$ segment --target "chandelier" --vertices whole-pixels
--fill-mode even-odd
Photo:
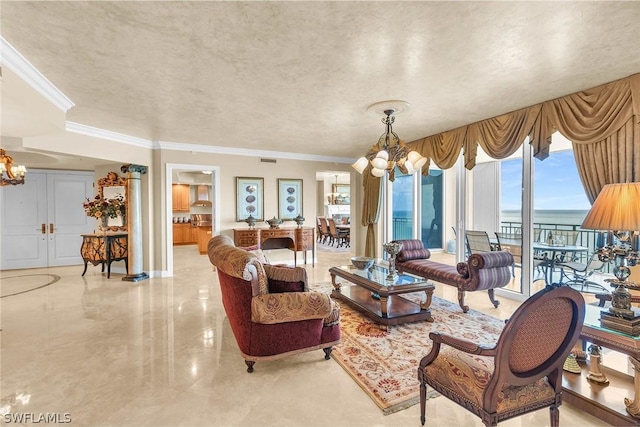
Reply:
[[[24,179],[26,172],[26,168],[22,165],[14,166],[12,157],[6,153],[4,149],[0,148],[0,186],[24,184]]]
[[[368,151],[366,155],[358,159],[352,166],[355,170],[362,174],[370,163],[371,167],[371,175],[378,177],[382,177],[387,171],[390,182],[395,180],[395,171],[396,165],[403,174],[412,174],[421,169],[426,163],[427,159],[421,155],[416,151],[410,150],[408,146],[404,143],[392,129],[392,125],[396,119],[393,115],[397,110],[391,108],[383,110],[386,117],[381,118],[387,129],[380,137],[377,143]],[[378,103],[369,107],[370,112],[374,106],[382,103]]]

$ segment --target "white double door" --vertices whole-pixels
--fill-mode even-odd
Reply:
[[[0,223],[2,228],[0,246],[0,270],[34,268],[69,265],[79,265],[83,263],[80,253],[82,241],[81,234],[93,233],[95,220],[86,216],[82,205],[86,198],[94,198],[94,174],[90,172],[60,171],[28,171],[24,185],[0,187]]]

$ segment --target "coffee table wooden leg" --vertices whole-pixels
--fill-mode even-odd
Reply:
[[[336,279],[336,275],[332,273],[331,274],[331,281],[333,286],[335,290],[339,291],[341,287],[341,284],[334,279]]]
[[[634,395],[633,399],[624,398],[624,402],[628,413],[635,418],[640,418],[640,403],[639,399],[640,395],[640,361],[630,356],[629,359],[633,366],[634,372]]]
[[[426,301],[425,302],[420,304],[421,309],[424,310],[428,310],[432,302],[432,298],[434,290],[434,288],[430,288],[425,290],[426,297]]]
[[[380,295],[381,311],[382,317],[387,319],[388,315],[387,311],[388,307],[388,296],[384,296]]]

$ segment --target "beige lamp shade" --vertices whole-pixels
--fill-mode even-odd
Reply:
[[[585,219],[582,224],[582,228],[587,229],[614,231],[636,231],[640,230],[640,183],[623,183],[619,184],[611,184],[605,185],[597,197]]]

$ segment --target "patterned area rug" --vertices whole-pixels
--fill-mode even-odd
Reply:
[[[341,365],[382,410],[385,415],[393,413],[419,403],[419,383],[417,377],[417,369],[420,361],[431,349],[430,332],[440,332],[452,335],[478,343],[489,344],[496,342],[505,322],[471,309],[465,315],[457,304],[434,296],[431,308],[435,323],[422,321],[393,326],[386,331],[348,306],[341,301],[341,344],[334,347],[331,357]],[[332,287],[329,282],[310,286],[314,290],[330,293]],[[418,302],[424,298],[424,293],[402,295],[408,299]],[[430,388],[428,398],[438,395]]]

